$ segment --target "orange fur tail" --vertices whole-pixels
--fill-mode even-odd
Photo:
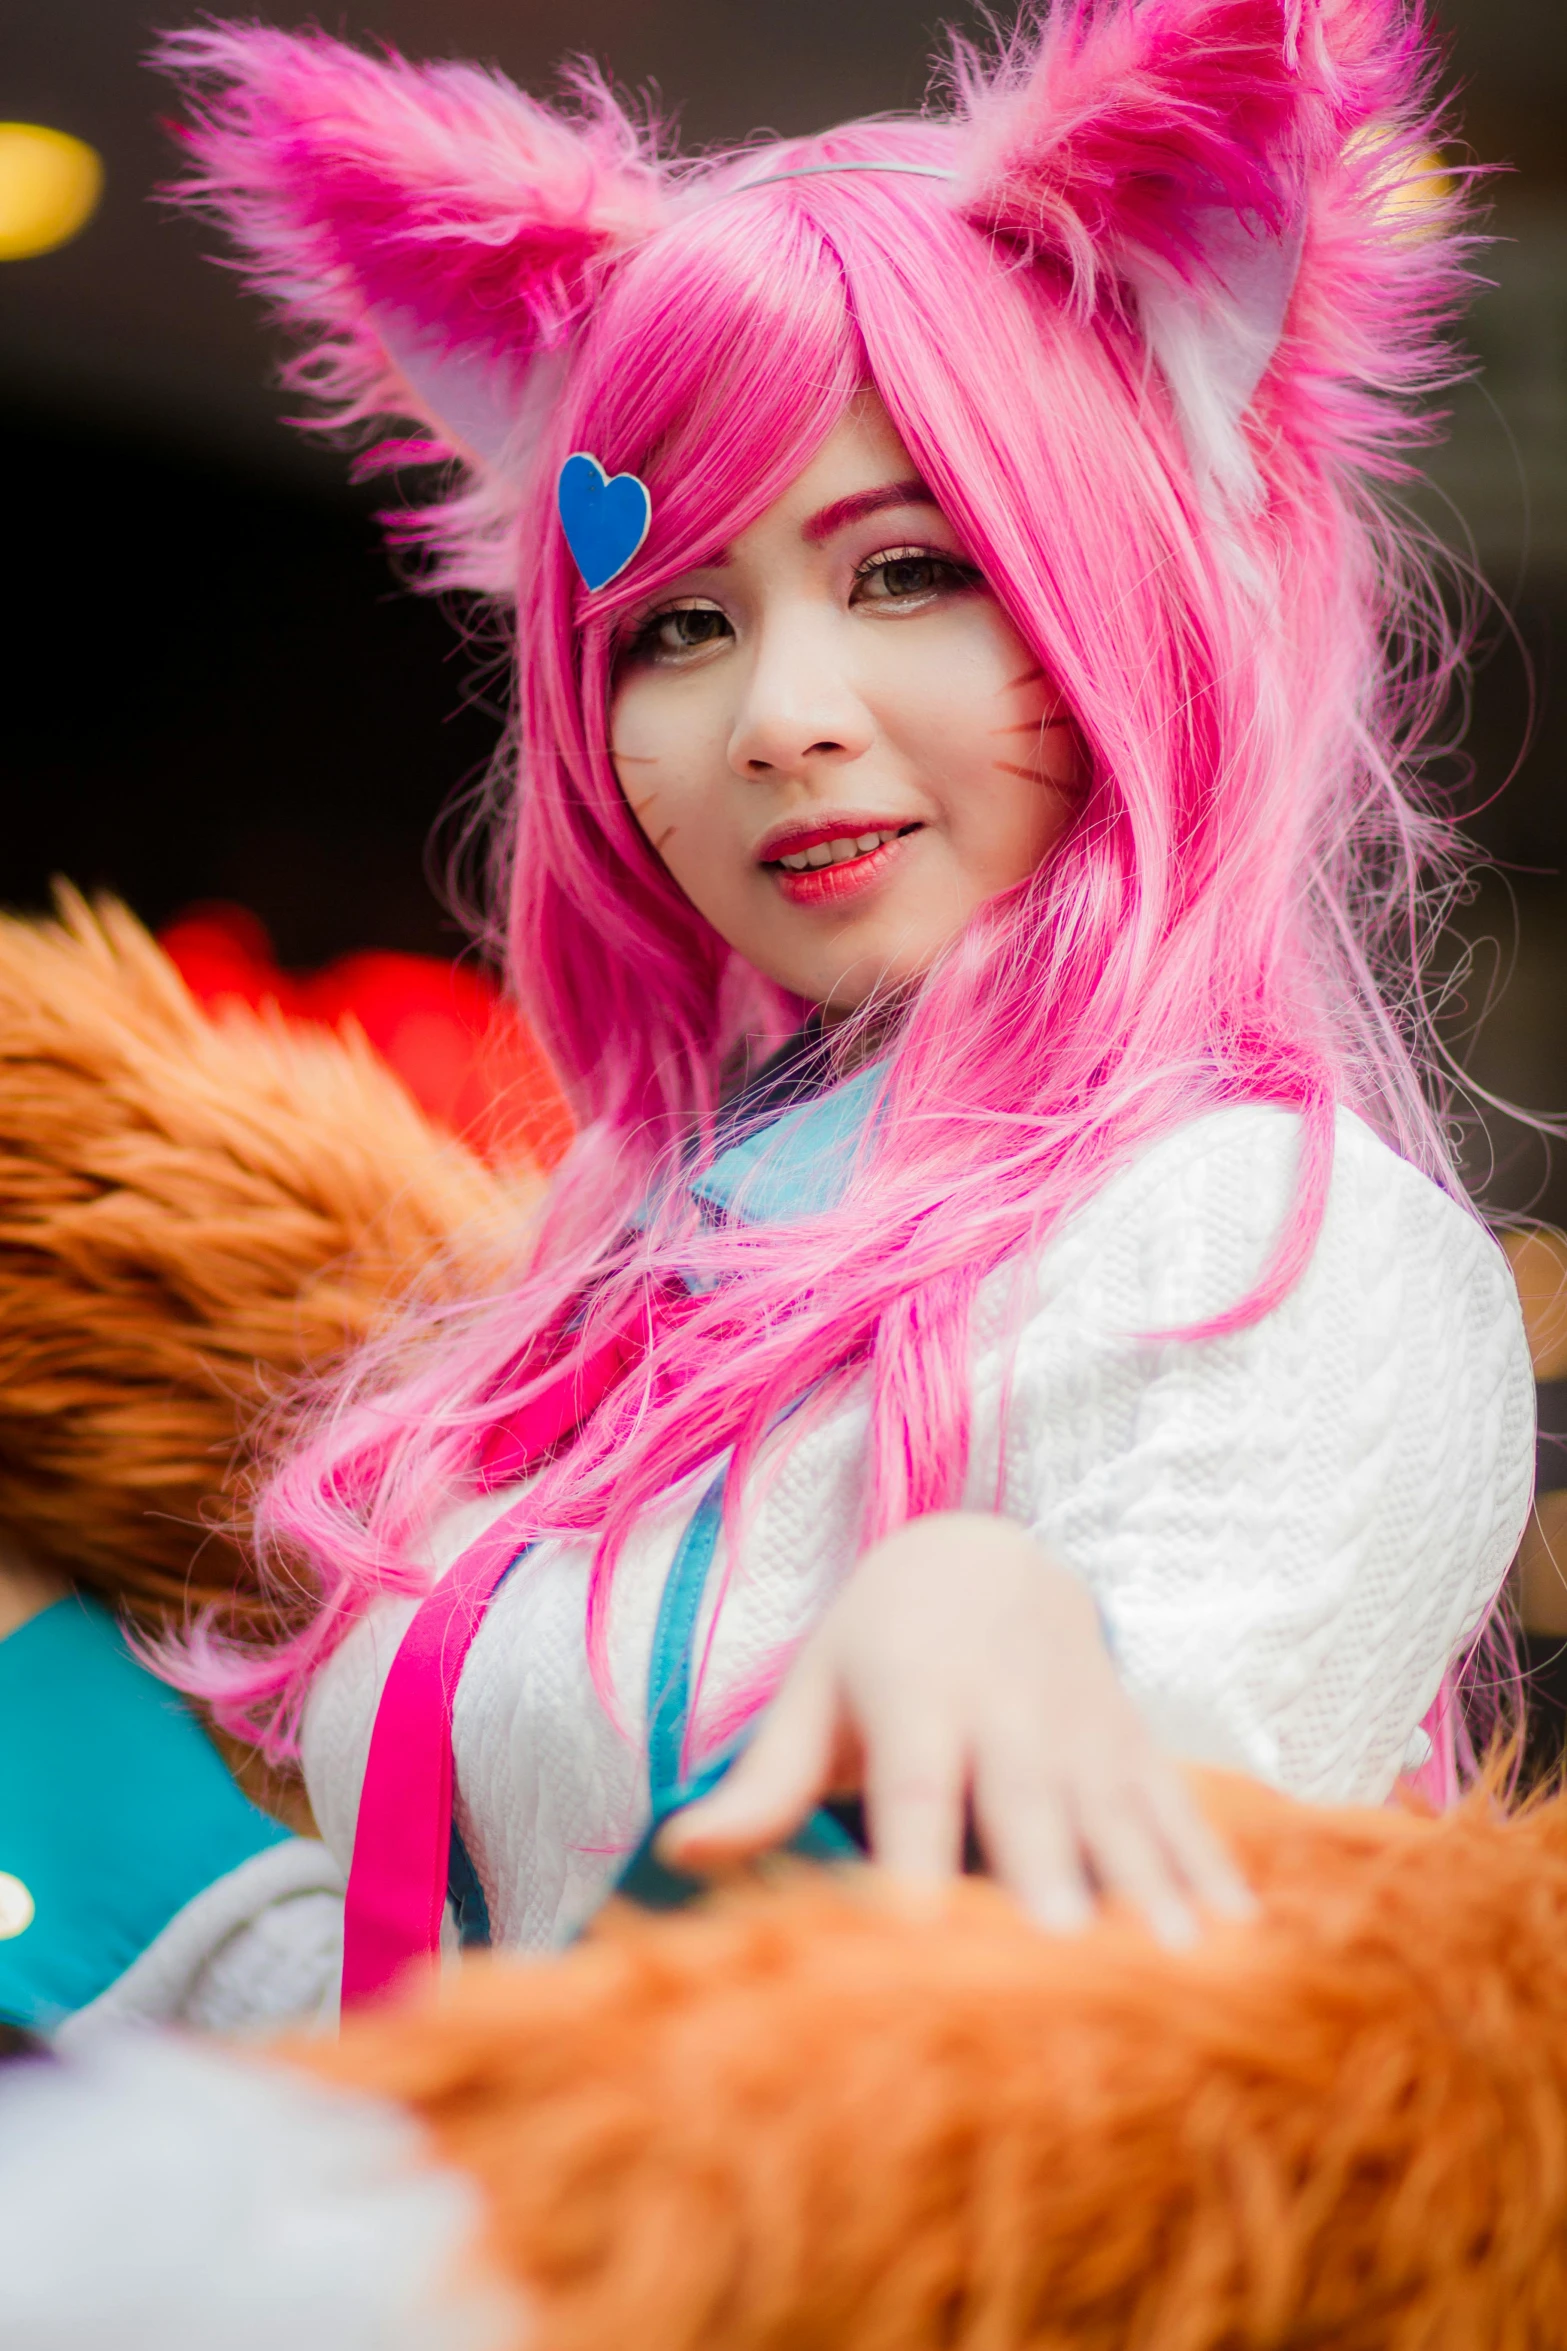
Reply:
[[[30,1560],[93,1587],[150,1626],[217,1602],[237,1625],[270,1628],[274,1613],[237,1536],[247,1428],[296,1381],[347,1353],[410,1288],[461,1298],[492,1281],[540,1179],[527,1167],[502,1175],[431,1125],[356,1032],[292,1031],[280,1019],[239,1010],[216,1022],[197,1005],[167,958],[123,906],[60,890],[57,922],[0,919],[0,1533]]]
[[[1207,1805],[1261,1896],[1256,1922],[1217,1928],[1188,1955],[1159,1950],[1130,1920],[1107,1918],[1077,1941],[1041,1936],[995,1887],[967,1880],[938,1918],[899,1908],[870,1874],[841,1884],[806,1874],[681,1917],[612,1916],[575,1952],[541,1964],[489,1963],[292,2056],[315,2074],[404,2102],[426,2127],[433,2153],[475,2176],[488,2215],[478,2263],[494,2262],[523,2289],[534,2351],[1273,2351],[1555,2351],[1567,2311],[1567,1805],[1560,1797],[1509,1818],[1484,1790],[1447,1816],[1307,1807],[1251,1784],[1203,1775]]]

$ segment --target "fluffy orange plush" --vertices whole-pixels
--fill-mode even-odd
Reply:
[[[539,1179],[526,1165],[504,1176],[432,1125],[361,1039],[238,1009],[215,1021],[195,1002],[169,960],[123,906],[61,891],[56,923],[0,917],[0,1531],[29,1560],[86,1584],[153,1626],[215,1601],[241,1622],[270,1623],[275,1613],[232,1530],[245,1479],[244,1438],[266,1405],[361,1341],[394,1300],[414,1286],[462,1297],[491,1279]]]
[[[434,2152],[476,2176],[488,2216],[477,2258],[523,2287],[533,2351],[1248,2351],[1555,2351],[1567,2334],[1567,1810],[1557,1798],[1510,1818],[1483,1793],[1449,1816],[1305,1807],[1238,1779],[1203,1778],[1204,1798],[1261,1896],[1255,1923],[1216,1929],[1188,1955],[1163,1952],[1132,1921],[1109,1919],[1077,1942],[1042,1937],[995,1888],[968,1880],[937,1917],[898,1907],[869,1873],[837,1883],[801,1875],[678,1918],[610,1913],[585,1947],[546,1964],[467,1966],[451,1987],[349,2024],[339,2045],[292,2051],[314,2074],[403,2101],[425,2125]]]
[[[431,1122],[356,1032],[290,1026],[280,1015],[234,1007],[214,1019],[192,996],[170,960],[122,905],[59,891],[57,922],[0,917],[0,1563],[86,1585],[149,1631],[215,1605],[238,1629],[276,1630],[282,1595],[261,1585],[244,1542],[245,1501],[259,1441],[279,1442],[299,1384],[349,1352],[409,1290],[460,1299],[495,1279],[541,1179],[528,1162],[500,1172]],[[300,1784],[218,1732],[213,1735],[251,1796],[298,1827],[309,1827]]]

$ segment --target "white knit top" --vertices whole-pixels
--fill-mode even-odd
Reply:
[[[1325,1221],[1307,1272],[1281,1306],[1252,1327],[1218,1340],[1149,1342],[1142,1334],[1205,1321],[1244,1296],[1268,1258],[1292,1199],[1300,1127],[1290,1112],[1249,1105],[1201,1117],[1151,1147],[1060,1230],[1020,1285],[997,1276],[983,1290],[976,1327],[974,1444],[964,1504],[1027,1524],[1100,1600],[1124,1678],[1176,1751],[1241,1767],[1302,1798],[1379,1801],[1421,1752],[1417,1725],[1504,1576],[1528,1510],[1534,1441],[1531,1373],[1515,1292],[1502,1255],[1480,1225],[1343,1112]],[[459,1823],[483,1882],[498,1940],[540,1948],[563,1936],[592,1909],[648,1818],[643,1692],[657,1607],[676,1544],[708,1474],[704,1471],[636,1530],[617,1567],[609,1622],[614,1715],[589,1678],[583,1626],[590,1550],[582,1542],[542,1542],[501,1588],[469,1654],[453,1720]],[[805,1636],[853,1565],[865,1466],[865,1409],[852,1403],[804,1433],[782,1429],[756,1478],[742,1559],[715,1562],[708,1600],[727,1582],[704,1692],[710,1708],[769,1674]],[[322,1836],[346,1869],[374,1709],[414,1602],[389,1598],[362,1620],[318,1677],[304,1720],[304,1771]],[[501,1492],[451,1514],[429,1547],[437,1574],[516,1496]],[[1000,1425],[1006,1357],[1012,1371],[1004,1433]]]
[[[1478,1224],[1343,1112],[1325,1221],[1306,1274],[1280,1306],[1253,1327],[1216,1341],[1151,1343],[1140,1334],[1206,1321],[1247,1293],[1292,1202],[1299,1123],[1285,1111],[1243,1106],[1189,1122],[1109,1181],[1018,1279],[995,1278],[982,1291],[975,1335],[975,1436],[965,1502],[1027,1524],[1098,1596],[1125,1680],[1174,1752],[1243,1768],[1305,1799],[1379,1801],[1425,1750],[1418,1724],[1504,1575],[1529,1507],[1533,1441],[1533,1386],[1515,1291],[1501,1252]],[[584,1644],[588,1546],[543,1542],[500,1589],[469,1653],[453,1719],[458,1817],[502,1943],[545,1948],[591,1912],[649,1817],[643,1696],[656,1612],[678,1539],[711,1471],[703,1470],[637,1529],[617,1567],[609,1626],[614,1715],[591,1683]],[[360,1622],[318,1677],[303,1726],[305,1778],[326,1845],[291,1842],[234,1871],[185,1907],[119,1982],[63,2028],[78,2047],[136,2017],[236,2029],[335,2011],[342,1896],[372,1723],[385,1675],[416,1603],[388,1598]],[[779,1669],[853,1565],[864,1473],[865,1409],[852,1403],[814,1427],[785,1426],[756,1476],[742,1560],[715,1562],[708,1603],[727,1580],[705,1691],[709,1709]],[[515,1495],[503,1491],[451,1513],[427,1553],[437,1576]]]

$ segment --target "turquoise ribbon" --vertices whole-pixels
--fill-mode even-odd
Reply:
[[[726,1461],[705,1491],[683,1533],[665,1583],[655,1627],[649,1667],[647,1729],[650,1792],[655,1813],[667,1812],[682,1787],[684,1749],[689,1716],[696,1635],[702,1600],[721,1528],[728,1466]]]
[[[722,1524],[728,1461],[705,1489],[681,1537],[664,1587],[654,1631],[647,1683],[647,1734],[651,1819],[647,1833],[616,1879],[613,1891],[656,1910],[681,1906],[705,1891],[703,1881],[667,1867],[654,1852],[657,1834],[669,1816],[709,1792],[727,1773],[752,1735],[747,1729],[690,1776],[684,1770],[698,1623]],[[887,1070],[882,1061],[746,1131],[688,1184],[705,1208],[741,1223],[789,1223],[837,1205],[844,1192]],[[863,1858],[862,1849],[828,1810],[815,1811],[788,1842],[787,1851],[827,1863]]]
[[[750,1740],[744,1731],[691,1776],[684,1773],[697,1629],[722,1523],[728,1464],[727,1459],[700,1499],[682,1535],[662,1595],[653,1638],[647,1686],[647,1727],[651,1821],[643,1840],[616,1880],[614,1891],[652,1909],[678,1908],[704,1891],[703,1881],[668,1867],[655,1854],[655,1841],[666,1819],[718,1785]],[[879,1064],[757,1129],[724,1152],[689,1187],[699,1200],[738,1221],[787,1223],[834,1205],[840,1199],[886,1070]],[[819,1808],[788,1841],[787,1851],[819,1862],[863,1859],[861,1848],[829,1811]]]
[[[651,1819],[647,1833],[616,1879],[613,1892],[653,1910],[683,1907],[706,1890],[704,1880],[669,1867],[655,1852],[656,1837],[670,1816],[709,1792],[727,1773],[750,1739],[747,1729],[689,1777],[683,1769],[692,1690],[695,1649],[702,1604],[722,1524],[728,1465],[727,1460],[702,1496],[683,1533],[666,1581],[654,1630],[647,1685],[648,1748]],[[817,1810],[786,1844],[789,1852],[819,1862],[863,1859],[861,1849],[829,1811]]]

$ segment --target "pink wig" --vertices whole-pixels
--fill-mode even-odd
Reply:
[[[417,455],[461,462],[451,494],[398,527],[431,550],[431,579],[516,600],[518,757],[496,825],[511,981],[558,1062],[580,1133],[510,1290],[362,1364],[264,1498],[262,1536],[315,1602],[299,1636],[263,1659],[198,1649],[190,1673],[235,1721],[287,1742],[309,1674],[372,1594],[425,1581],[410,1553],[435,1511],[465,1489],[482,1434],[694,1267],[708,1285],[534,1486],[534,1525],[596,1538],[589,1635],[598,1671],[617,1547],[658,1496],[730,1447],[742,1471],[786,1406],[823,1410],[854,1385],[869,1407],[867,1539],[960,1497],[968,1459],[970,1314],[980,1282],[1027,1257],[1117,1166],[1182,1120],[1241,1099],[1290,1104],[1303,1121],[1297,1203],[1261,1281],[1209,1331],[1266,1313],[1303,1269],[1326,1195],[1335,1104],[1349,1102],[1441,1182],[1456,1183],[1421,1083],[1420,931],[1455,844],[1413,785],[1412,750],[1440,707],[1456,655],[1421,547],[1388,502],[1453,360],[1441,337],[1466,288],[1460,192],[1431,176],[1433,63],[1419,16],[1395,0],[1065,0],[991,67],[959,53],[946,112],[671,165],[590,80],[555,114],[478,68],[373,60],[318,35],[224,27],[176,35],[163,54],[194,92],[187,195],[218,216],[307,346],[293,371],[337,423],[414,418]],[[972,921],[902,1018],[874,1124],[841,1204],[788,1228],[698,1232],[677,1185],[633,1238],[632,1213],[683,1147],[708,1148],[722,1075],[747,1040],[783,1037],[802,1012],[741,961],[681,896],[628,813],[605,750],[617,615],[745,529],[796,475],[863,387],[873,385],[976,565],[1077,715],[1092,775],[1078,819],[1044,868]],[[597,595],[581,588],[552,511],[557,466],[579,447],[649,483],[653,528],[629,569]],[[928,166],[946,177],[868,171],[771,178],[810,164],[881,160]]]

